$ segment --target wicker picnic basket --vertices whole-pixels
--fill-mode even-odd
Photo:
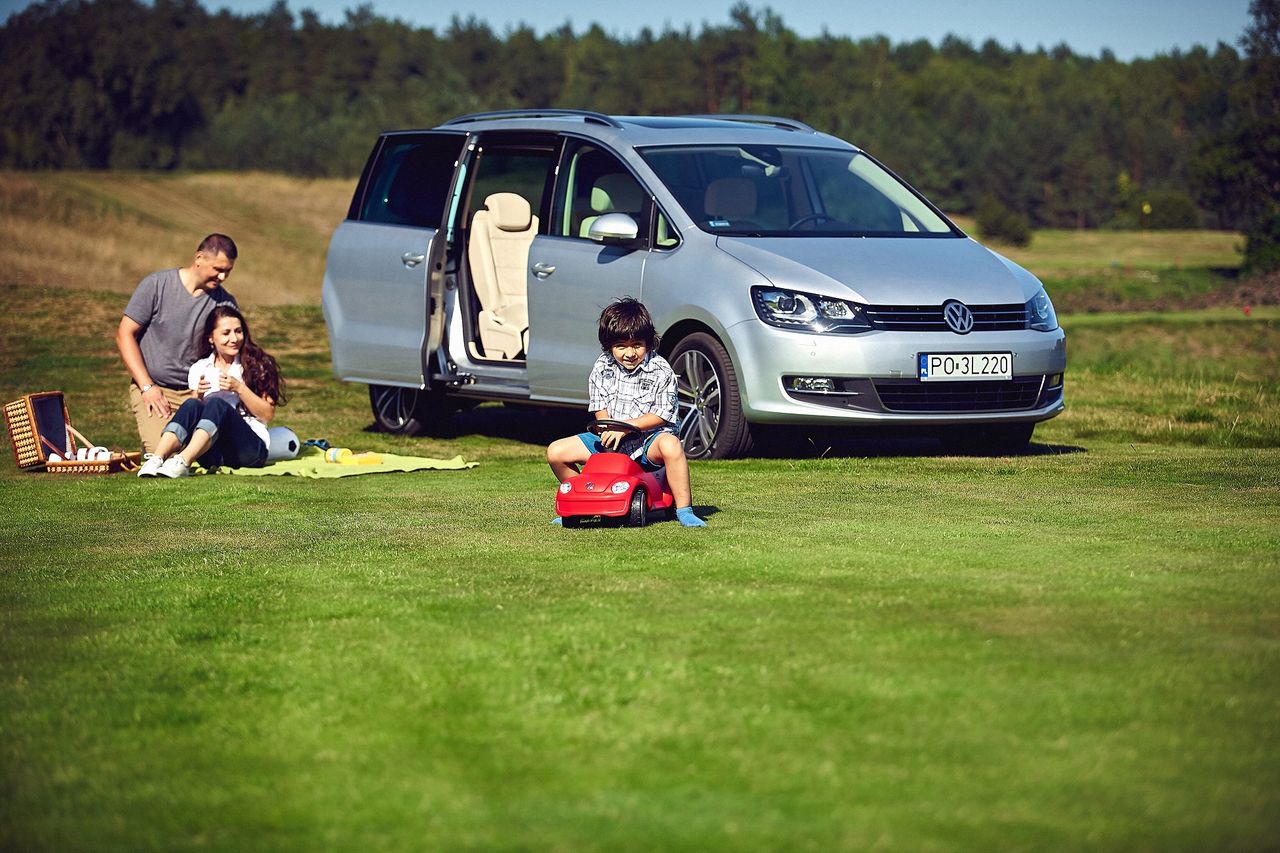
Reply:
[[[109,458],[77,459],[77,451],[96,447],[78,430],[72,426],[62,393],[51,391],[26,395],[4,405],[4,416],[18,467],[24,470],[66,474],[105,474],[138,469],[141,455],[137,452],[109,451]],[[50,459],[55,453],[58,459]]]

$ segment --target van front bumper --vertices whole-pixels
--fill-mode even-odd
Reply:
[[[726,343],[738,372],[746,419],[757,423],[852,424],[952,424],[1044,421],[1064,410],[1065,336],[1060,328],[1052,332],[1008,331],[961,335],[933,332],[874,331],[856,335],[813,335],[774,328],[758,321],[746,321],[729,328]],[[1012,380],[967,380],[952,382],[922,382],[918,375],[919,354],[1012,353]]]

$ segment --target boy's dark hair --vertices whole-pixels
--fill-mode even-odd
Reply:
[[[648,350],[655,351],[658,345],[659,339],[648,311],[642,303],[632,297],[625,297],[614,302],[604,309],[599,320],[599,340],[603,351],[609,351],[616,343],[632,340],[639,340],[644,342]]]

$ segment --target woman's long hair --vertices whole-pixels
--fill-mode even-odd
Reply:
[[[253,341],[248,324],[243,315],[234,306],[223,304],[214,308],[207,318],[204,333],[199,344],[199,357],[204,358],[213,353],[213,346],[210,339],[219,320],[225,317],[233,317],[241,322],[244,338],[239,355],[245,384],[259,396],[271,398],[279,407],[287,403],[283,379],[276,360]]]

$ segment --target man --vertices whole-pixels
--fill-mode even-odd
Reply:
[[[116,335],[116,343],[132,381],[129,392],[130,406],[135,415],[144,453],[154,453],[163,429],[175,409],[196,393],[187,387],[188,369],[198,356],[199,337],[210,312],[220,304],[237,305],[235,298],[222,286],[234,267],[238,249],[229,236],[214,233],[200,243],[189,266],[152,273],[141,281],[126,307]]]

